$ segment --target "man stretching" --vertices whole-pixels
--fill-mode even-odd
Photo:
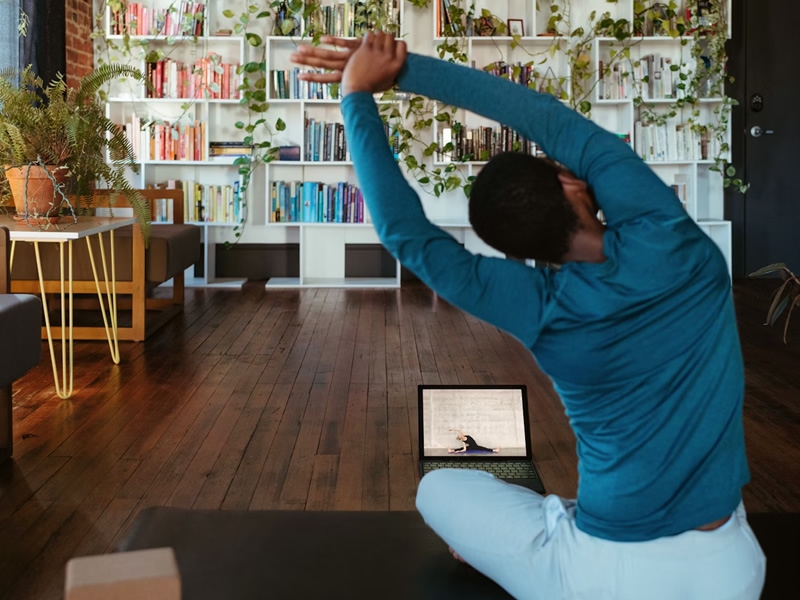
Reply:
[[[359,43],[324,38],[344,51],[303,47],[292,57],[295,62],[334,71],[304,76],[320,82],[342,81],[344,125],[357,176],[376,229],[384,246],[445,300],[509,332],[531,351],[562,399],[576,437],[580,479],[577,500],[541,496],[478,471],[437,470],[421,479],[416,504],[427,523],[466,561],[520,599],[655,600],[757,600],[763,585],[766,560],[746,520],[740,492],[749,477],[743,437],[743,367],[726,262],[719,250],[685,213],[675,195],[623,141],[563,105],[556,99],[477,70],[406,52],[405,44],[384,33],[369,33]],[[531,156],[507,153],[493,158],[474,181],[469,203],[470,224],[483,240],[508,256],[561,264],[560,268],[531,268],[517,261],[473,255],[427,220],[419,200],[393,159],[372,94],[393,87],[463,108],[505,124],[536,143],[561,166]],[[600,207],[607,223],[596,219]]]

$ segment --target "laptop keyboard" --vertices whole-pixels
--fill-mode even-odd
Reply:
[[[423,474],[430,472],[437,469],[446,468],[481,470],[486,471],[501,479],[539,479],[531,463],[524,461],[447,461],[425,460],[422,464]]]

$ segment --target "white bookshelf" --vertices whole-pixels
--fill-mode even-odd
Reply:
[[[345,253],[348,246],[380,243],[367,215],[365,223],[271,222],[271,186],[273,181],[347,182],[359,185],[350,161],[299,161],[274,161],[255,171],[247,194],[247,222],[239,241],[250,244],[298,244],[299,250],[298,278],[270,278],[266,287],[400,287],[400,265],[396,263],[392,277],[345,278]],[[569,66],[560,52],[551,57],[547,49],[555,42],[562,45],[566,42],[542,35],[547,25],[550,3],[533,0],[475,0],[477,12],[486,7],[503,19],[523,19],[524,33],[517,48],[512,37],[472,37],[463,39],[464,51],[477,69],[500,59],[510,63],[535,60],[539,71],[550,69],[557,76],[565,75]],[[731,265],[731,225],[724,220],[722,180],[709,159],[697,158],[647,161],[651,168],[667,183],[685,183],[687,212],[718,245]],[[305,147],[304,116],[341,123],[340,101],[335,99],[281,99],[272,97],[273,70],[292,70],[289,56],[296,46],[307,42],[299,37],[273,36],[272,21],[266,20],[255,32],[265,40],[267,87],[270,123],[282,118],[287,127],[274,135],[273,144]],[[166,119],[180,112],[208,124],[207,140],[241,139],[243,134],[232,126],[238,120],[246,121],[247,111],[237,100],[197,100],[187,109],[182,100],[144,98],[143,89],[115,89],[108,104],[110,116],[124,118],[131,110]],[[213,36],[219,28],[233,28],[234,21],[224,18],[221,11],[229,8],[238,16],[246,7],[244,0],[208,0],[206,36],[173,38],[167,48],[181,57],[213,52],[241,63],[256,59],[255,51],[242,36]],[[420,195],[427,216],[473,252],[496,256],[497,252],[478,239],[468,223],[467,199],[461,189],[438,197],[422,191]],[[169,179],[192,179],[218,185],[237,176],[232,159],[181,162],[143,160],[135,183],[145,186]],[[424,10],[400,0],[401,31],[411,51],[436,57],[440,40],[435,29],[435,0]],[[632,146],[638,113],[632,97],[604,99],[596,88],[591,98],[593,120],[612,132],[630,134]],[[196,285],[241,285],[241,281],[227,282],[216,279],[213,245],[234,240],[232,224],[198,223],[203,229],[205,278],[191,282]],[[689,46],[681,46],[680,41],[663,36],[638,39],[631,53],[637,58],[652,53],[690,61]],[[572,0],[572,21],[583,23],[591,10],[609,11],[614,18],[633,19],[633,0],[610,3],[603,0]],[[617,43],[614,39],[598,38],[592,42],[591,57],[595,70]],[[460,111],[457,116],[466,126],[494,125],[486,119]],[[477,175],[485,162],[475,161],[456,165],[465,177]],[[701,113],[708,118],[720,101],[712,98],[701,100]],[[654,110],[667,109],[671,99],[653,98]],[[440,131],[437,121],[425,135],[433,142]],[[149,6],[168,6],[170,0],[144,0]],[[152,46],[167,43],[152,36],[141,36]],[[429,166],[445,166],[447,162],[430,157]],[[332,0],[323,0],[324,6],[338,3]],[[411,187],[421,187],[411,178]]]

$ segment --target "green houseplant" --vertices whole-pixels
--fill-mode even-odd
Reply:
[[[128,77],[143,81],[144,75],[137,69],[122,65],[102,65],[83,79],[77,88],[68,87],[61,75],[46,85],[28,68],[21,71],[7,71],[0,73],[0,163],[3,177],[11,184],[18,215],[25,218],[48,222],[65,211],[75,216],[91,207],[94,188],[98,182],[104,187],[127,196],[146,232],[150,214],[146,200],[130,185],[125,176],[126,168],[136,170],[132,148],[123,131],[107,117],[98,96],[103,85],[115,79]],[[44,196],[40,205],[32,195],[40,188]]]
[[[793,309],[800,304],[800,278],[795,274],[783,263],[775,263],[762,268],[755,272],[750,274],[749,277],[759,277],[778,273],[782,281],[781,285],[773,292],[772,301],[766,316],[765,325],[773,326],[788,307],[784,324],[783,341],[787,344],[788,329]]]

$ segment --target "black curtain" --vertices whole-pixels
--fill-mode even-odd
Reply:
[[[59,74],[66,74],[65,2],[56,0],[21,0],[21,8],[27,14],[29,21],[27,36],[20,37],[20,69],[32,64],[34,72],[47,84]]]

